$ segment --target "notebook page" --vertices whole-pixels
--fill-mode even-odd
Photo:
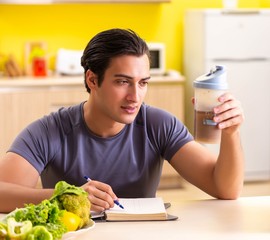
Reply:
[[[132,199],[126,198],[120,198],[119,201],[124,207],[124,209],[122,209],[118,206],[116,205],[112,208],[106,211],[108,214],[108,212],[115,213],[121,213],[138,214],[142,214],[161,213],[166,212],[162,198],[130,198]]]

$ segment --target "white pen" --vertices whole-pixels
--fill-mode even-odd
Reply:
[[[124,209],[124,207],[120,204],[118,200],[114,200],[114,203],[120,207],[120,208]],[[88,176],[84,176],[84,178],[88,181],[86,182],[92,181]]]

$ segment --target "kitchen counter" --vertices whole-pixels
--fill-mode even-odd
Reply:
[[[19,87],[33,87],[50,86],[54,86],[77,85],[82,83],[83,84],[84,79],[84,75],[76,76],[69,76],[53,75],[55,76],[43,77],[34,77],[28,76],[22,77],[10,78],[4,77],[0,78],[0,88]],[[180,75],[170,74],[162,76],[152,76],[150,82],[153,83],[175,83],[184,82],[184,77]]]

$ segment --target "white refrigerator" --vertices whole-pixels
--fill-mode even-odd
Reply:
[[[192,82],[199,76],[207,72],[215,65],[221,64],[227,66],[227,74],[230,91],[241,101],[244,111],[245,121],[241,129],[242,143],[245,153],[245,181],[262,180],[266,180],[270,179],[270,10],[237,10],[231,11],[219,9],[207,10],[190,10],[185,13],[184,34],[184,74],[186,78],[186,124],[193,133],[193,107],[190,100],[193,95],[193,89]],[[219,145],[207,145],[213,152],[218,152]]]

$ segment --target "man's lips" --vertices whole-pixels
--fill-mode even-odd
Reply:
[[[135,113],[137,108],[136,106],[122,106],[121,108],[126,112],[130,114]]]

